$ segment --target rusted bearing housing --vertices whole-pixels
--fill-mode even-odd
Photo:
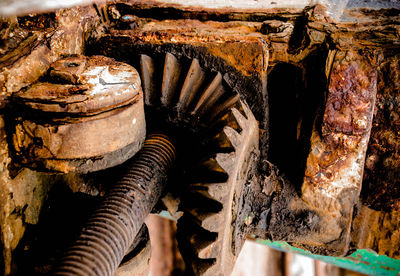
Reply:
[[[75,172],[84,173],[100,170],[120,164],[134,155],[141,147],[145,139],[146,131],[144,112],[143,94],[139,75],[133,67],[106,57],[100,56],[87,57],[83,56],[74,56],[59,60],[52,65],[48,73],[49,82],[39,82],[16,93],[14,98],[17,105],[22,107],[21,112],[21,117],[17,118],[13,135],[13,143],[16,154],[24,165],[36,169],[63,172]]]

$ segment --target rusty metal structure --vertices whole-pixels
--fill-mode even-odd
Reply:
[[[19,0],[0,4],[0,96],[0,216],[2,260],[0,267],[5,275],[148,275],[151,252],[157,232],[150,229],[150,238],[143,222],[150,213],[168,213],[176,222],[176,234],[170,234],[182,259],[173,275],[229,275],[246,238],[257,238],[288,243],[292,246],[316,254],[328,256],[346,256],[359,249],[368,249],[395,259],[399,259],[400,193],[400,3],[396,1],[289,1],[252,4],[248,1],[214,2],[208,5],[192,1],[154,1],[126,0],[65,2],[54,8],[49,0],[41,5],[33,1],[18,12]],[[173,140],[173,145],[162,136],[145,135],[155,131],[162,131]],[[162,250],[154,248],[155,256],[162,256]],[[62,204],[67,198],[74,206]]]

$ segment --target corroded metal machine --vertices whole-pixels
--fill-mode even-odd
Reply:
[[[392,258],[390,265],[380,265],[390,273],[399,273],[400,135],[400,3],[396,1],[378,1],[374,3],[355,1],[291,1],[260,3],[254,6],[233,1],[229,7],[217,1],[210,6],[192,1],[96,1],[77,7],[68,7],[66,2],[55,11],[45,3],[41,6],[34,1],[24,8],[31,14],[13,12],[19,1],[13,0],[3,12],[0,33],[0,220],[4,275],[148,275],[151,248],[148,233],[143,223],[149,213],[166,213],[177,221],[176,241],[184,263],[183,275],[229,275],[246,238],[283,242],[312,253],[334,257],[347,256],[357,250],[367,249]]]

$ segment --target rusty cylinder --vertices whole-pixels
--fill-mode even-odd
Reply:
[[[175,158],[175,149],[169,138],[162,134],[152,134],[147,138],[141,151],[129,161],[127,171],[105,196],[103,201],[99,208],[95,211],[82,230],[78,238],[66,252],[54,271],[53,275],[84,275],[109,276],[113,275],[133,241],[145,219],[152,209],[161,195],[166,178],[167,172]]]

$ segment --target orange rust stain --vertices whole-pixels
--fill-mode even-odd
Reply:
[[[317,125],[313,132],[303,187],[303,196],[312,204],[316,206],[324,206],[331,210],[338,210],[343,208],[340,198],[343,191],[351,195],[354,190],[354,197],[358,197],[358,192],[361,188],[363,166],[371,127],[376,94],[377,75],[374,60],[365,57],[370,53],[363,54],[353,51],[337,52],[329,81],[327,100],[320,132]],[[357,198],[348,199],[351,203]]]

